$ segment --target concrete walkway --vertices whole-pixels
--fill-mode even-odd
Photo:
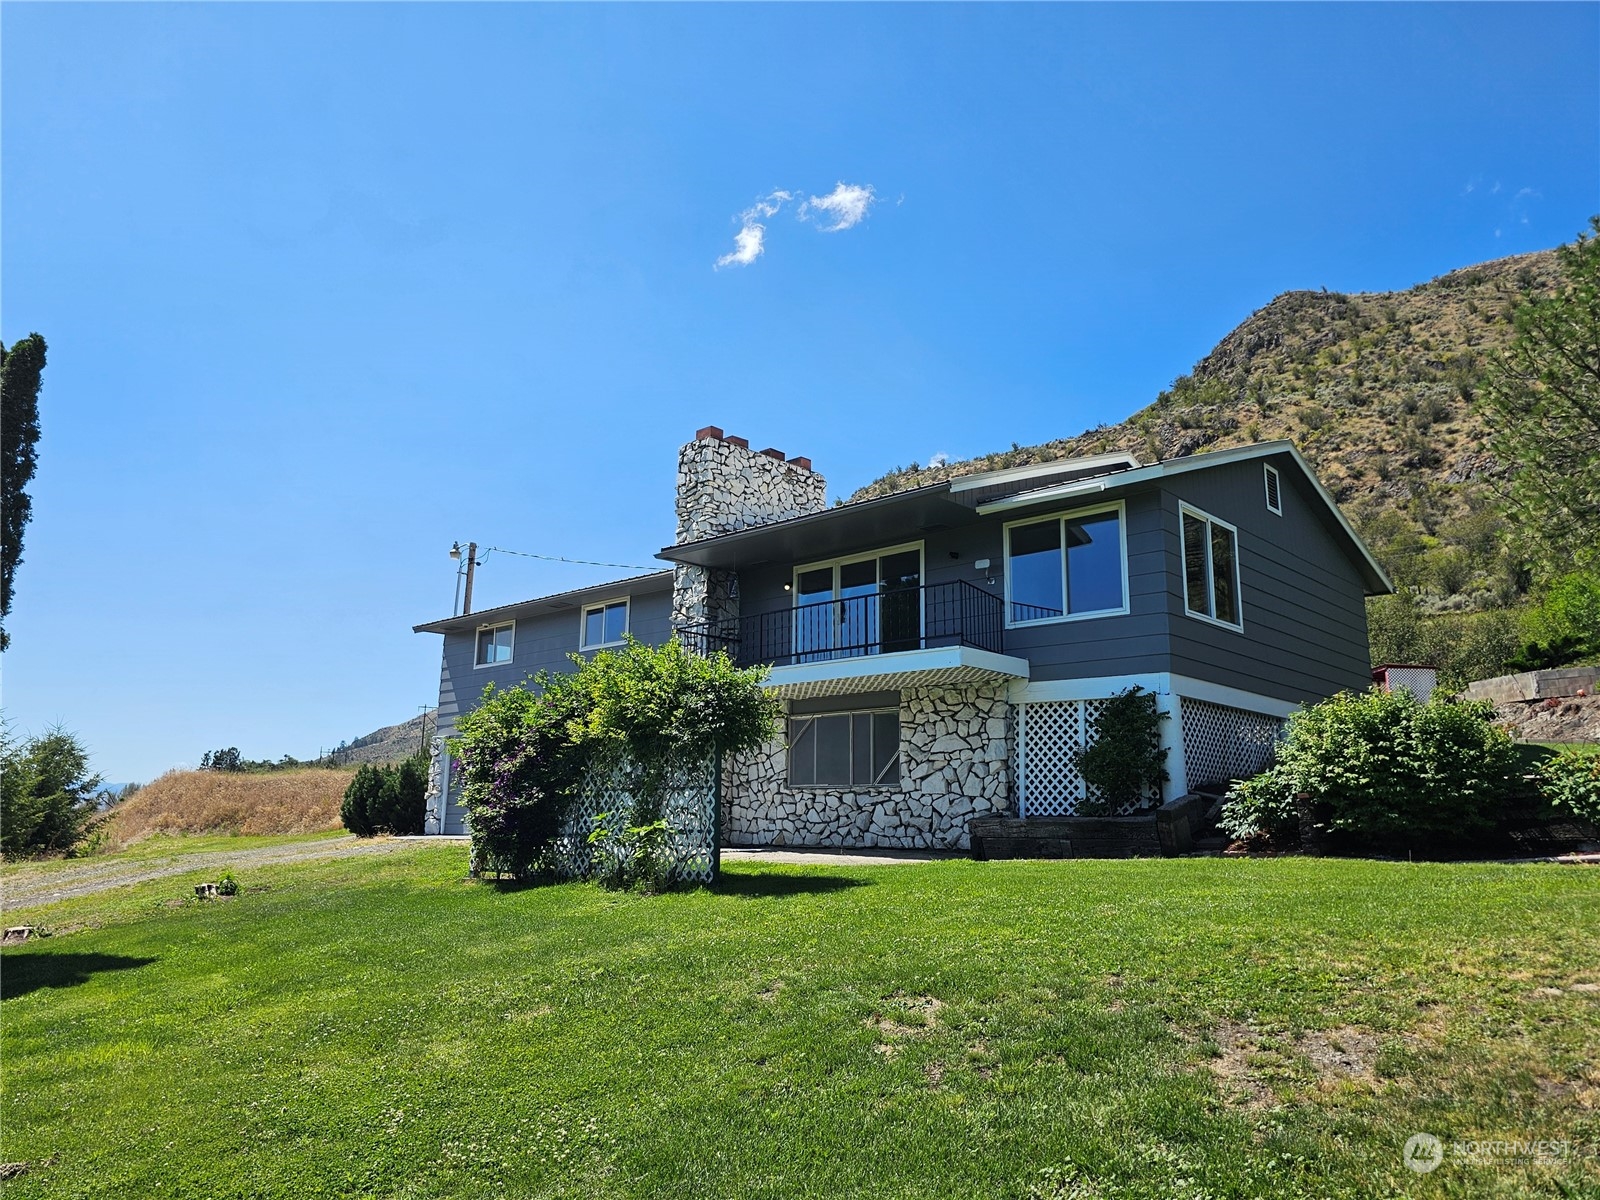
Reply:
[[[962,853],[909,851],[886,849],[860,851],[807,848],[762,847],[758,848],[723,848],[721,855],[724,864],[761,863],[819,866],[867,866],[904,865],[968,857]]]

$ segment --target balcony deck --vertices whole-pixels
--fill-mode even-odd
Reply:
[[[766,687],[785,699],[799,699],[919,686],[973,686],[1029,678],[1027,661],[1003,654],[1003,600],[964,580],[919,587],[907,587],[800,605],[734,619],[682,627],[676,631],[690,649],[703,654],[725,651],[740,667],[765,666],[772,668]]]

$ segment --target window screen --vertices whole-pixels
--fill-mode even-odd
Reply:
[[[789,783],[795,787],[872,787],[897,786],[900,733],[898,711],[882,711],[837,713],[793,718],[789,723]]]

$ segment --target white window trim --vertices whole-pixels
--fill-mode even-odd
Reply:
[[[474,670],[482,669],[503,668],[513,664],[515,649],[515,620],[510,621],[479,625],[475,631],[473,643]],[[477,661],[481,637],[486,632],[494,632],[502,629],[510,629],[512,633],[512,657],[503,661],[481,663]]]
[[[876,560],[889,555],[915,550],[919,558],[919,645],[926,631],[926,564],[925,541],[918,540],[871,551],[799,565],[793,569],[791,580],[791,611],[797,612],[800,607],[800,589],[799,578],[802,573],[830,567],[834,574],[835,601],[838,601],[838,568],[859,562]],[[832,653],[832,648],[801,652],[823,654]],[[797,629],[800,622],[797,615],[793,623]],[[828,601],[812,601],[819,604]]]
[[[1241,574],[1241,544],[1237,527],[1190,504],[1180,501],[1180,555],[1179,562],[1181,587],[1186,615],[1221,628],[1243,633],[1244,624]],[[1187,558],[1186,533],[1182,519],[1185,514],[1205,522],[1218,525],[1230,531],[1234,541],[1233,581],[1238,620],[1235,624],[1221,620],[1207,613],[1193,610],[1189,605],[1186,570]],[[1208,528],[1205,544],[1205,571],[1210,602],[1215,607],[1211,541]]]
[[[1003,538],[1004,604],[1005,628],[1011,629],[1128,615],[1131,603],[1126,510],[1125,502],[1118,501],[1012,521],[1005,524]],[[1117,512],[1119,517],[1119,547],[1123,601],[1121,607],[1022,621],[1011,620],[1012,598],[1011,592],[1012,574],[1010,559],[1011,532],[1014,527],[1037,524],[1053,519],[1059,522],[1080,517],[1092,516],[1111,511]],[[1067,594],[1065,545],[1063,545],[1062,567],[1063,575],[1063,596]]]
[[[794,596],[798,599],[800,574],[823,568],[834,568],[859,562],[879,559],[886,556],[913,550],[917,551],[919,556],[919,578],[926,584],[924,576],[926,569],[925,543],[919,540],[861,553],[799,565],[793,569],[791,584]],[[834,572],[837,587],[837,571]]]
[[[804,784],[794,783],[790,780],[792,747],[787,738],[789,724],[795,721],[813,721],[817,718],[892,713],[899,719],[900,707],[883,706],[871,708],[849,708],[812,713],[792,714],[785,717],[785,739],[784,788],[798,791],[905,792],[905,743],[904,722],[897,724],[899,735],[895,758],[897,782],[891,784],[844,784],[824,783]]]
[[[580,650],[585,651],[614,648],[626,645],[626,638],[631,629],[631,596],[621,596],[583,606],[580,610],[580,620],[578,633]],[[621,603],[625,610],[623,633],[623,638],[612,641],[592,644],[585,641],[588,615],[597,610],[603,610]]]
[[[1267,510],[1279,516],[1283,516],[1282,499],[1282,487],[1281,476],[1277,469],[1271,465],[1264,463],[1264,484]],[[1271,499],[1275,483],[1279,504],[1274,506]]]

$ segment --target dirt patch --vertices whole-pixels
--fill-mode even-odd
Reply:
[[[758,999],[769,1003],[775,1001],[785,985],[782,980],[776,980],[758,991],[756,995]]]
[[[1336,1030],[1308,1032],[1295,1042],[1295,1049],[1310,1061],[1320,1081],[1329,1082],[1344,1078],[1375,1079],[1375,1064],[1382,1043],[1376,1034],[1353,1027],[1344,1027]]]
[[[1309,1085],[1317,1090],[1327,1090],[1349,1082],[1376,1085],[1376,1063],[1382,1039],[1370,1031],[1351,1026],[1325,1031],[1309,1031],[1295,1038],[1278,1038],[1238,1022],[1224,1021],[1211,1033],[1217,1051],[1209,1065],[1228,1099],[1239,1106],[1258,1110],[1276,1103],[1278,1087],[1301,1087]]]
[[[896,993],[884,1000],[882,1009],[868,1018],[866,1024],[883,1036],[900,1039],[928,1035],[938,1026],[938,1013],[944,1002],[930,995],[908,996],[903,993]]]

